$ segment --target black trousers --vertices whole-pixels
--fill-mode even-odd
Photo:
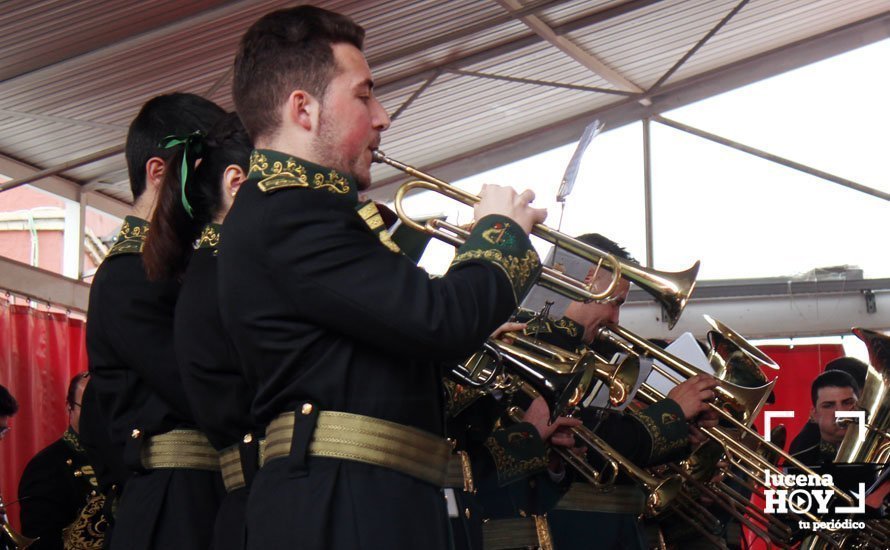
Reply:
[[[389,469],[350,461],[324,458],[309,458],[305,472],[294,474],[288,468],[288,461],[284,458],[271,461],[260,470],[253,483],[248,501],[247,519],[248,549],[253,550],[398,550],[403,549],[448,550],[449,537],[444,498],[440,489],[432,485]]]
[[[186,550],[206,550],[210,547],[217,510],[225,492],[219,472],[182,469],[156,469],[143,474],[133,476],[126,485],[118,506],[111,550],[181,549]]]

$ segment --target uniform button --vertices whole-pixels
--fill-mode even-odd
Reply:
[[[70,458],[66,460],[66,464],[69,466],[72,466],[73,464],[73,459]]]
[[[253,440],[252,434],[249,433],[244,436],[243,441],[246,444],[248,444],[252,442]]]
[[[525,511],[521,509],[519,509],[519,515],[522,517],[527,517],[527,515]]]
[[[465,508],[465,517],[468,519],[470,519],[471,515],[470,509],[469,508]]]
[[[133,429],[131,433],[131,438],[136,439],[140,438],[141,436],[142,435],[140,430],[138,429]]]
[[[311,403],[304,403],[301,409],[301,413],[304,415],[308,415],[312,413],[313,409],[313,407]]]

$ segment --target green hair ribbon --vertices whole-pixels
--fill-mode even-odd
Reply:
[[[203,150],[203,141],[207,134],[202,131],[198,130],[186,136],[168,136],[163,139],[160,146],[166,150],[183,144],[183,152],[180,172],[181,194],[181,200],[183,207],[189,216],[194,218],[193,210],[186,196],[186,187],[194,171],[194,165]],[[189,157],[193,157],[193,162],[189,162]]]

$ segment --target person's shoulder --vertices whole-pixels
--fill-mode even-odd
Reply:
[[[72,452],[62,439],[58,439],[41,450],[32,457],[25,469],[25,474],[30,470],[43,471],[49,469],[59,468],[65,465],[67,460],[71,458]]]

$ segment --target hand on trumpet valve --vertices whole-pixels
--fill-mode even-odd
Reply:
[[[558,417],[554,422],[550,423],[550,411],[546,401],[541,397],[537,397],[532,402],[525,413],[524,420],[534,426],[542,440],[556,446],[567,447],[571,448],[575,446],[575,438],[569,429],[582,425],[581,419],[566,417]]]
[[[681,408],[687,421],[691,421],[707,410],[709,410],[708,404],[716,395],[714,389],[719,383],[717,379],[712,376],[705,374],[698,374],[689,378],[680,384],[671,389],[667,396],[675,401]]]
[[[708,409],[698,415],[689,425],[689,440],[692,445],[696,446],[708,440],[708,436],[698,427],[713,427],[718,425],[719,417],[716,411]]]
[[[494,331],[490,336],[491,339],[497,339],[506,334],[513,332],[521,331],[525,329],[527,325],[526,323],[512,322],[505,322]],[[512,340],[508,335],[503,338],[506,343],[513,344]]]
[[[527,190],[520,194],[510,187],[488,184],[484,184],[480,192],[480,201],[474,207],[474,220],[480,220],[486,216],[494,214],[502,215],[510,218],[514,221],[524,230],[526,234],[530,233],[533,226],[544,221],[547,214],[546,209],[533,208],[530,203],[535,199],[534,191]]]

